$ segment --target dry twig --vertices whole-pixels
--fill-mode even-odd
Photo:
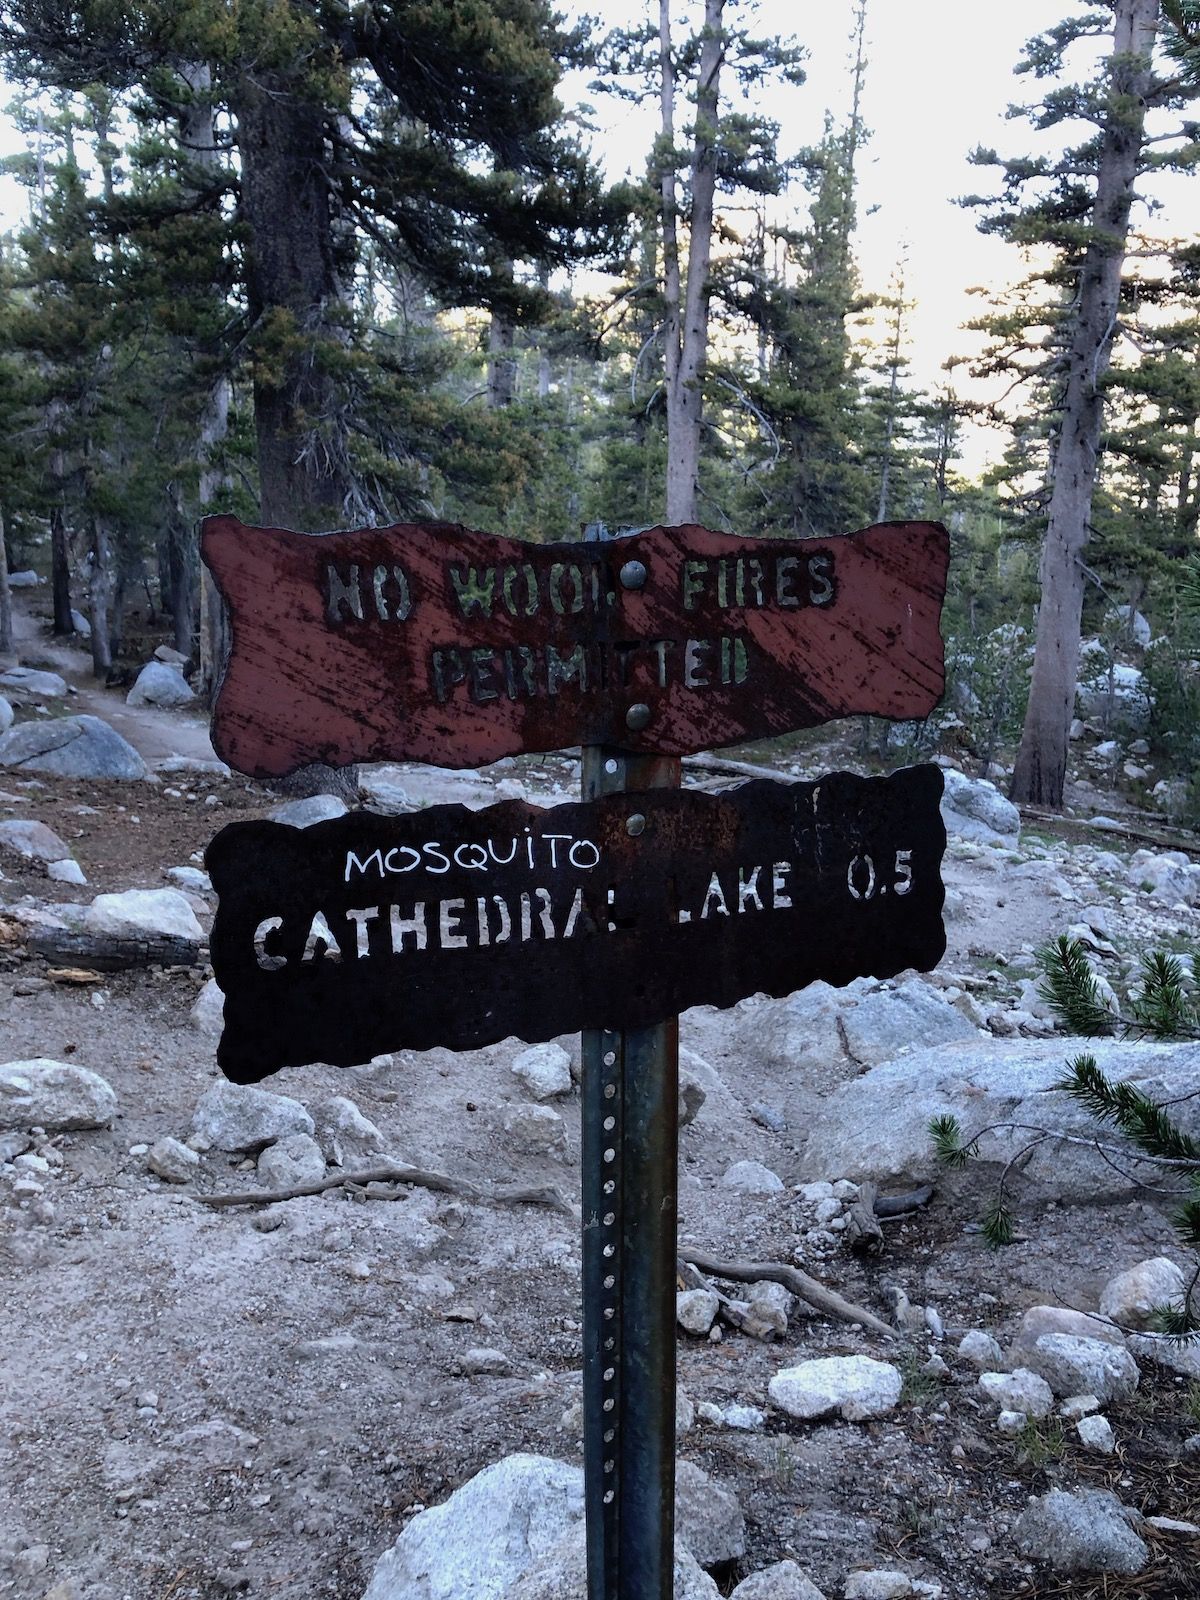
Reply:
[[[543,1205],[573,1219],[578,1215],[576,1209],[557,1188],[550,1186],[504,1186],[488,1187],[438,1172],[409,1166],[401,1162],[333,1174],[317,1182],[278,1190],[237,1192],[196,1197],[204,1204],[219,1209],[241,1206],[268,1205],[287,1200],[317,1195],[337,1187],[360,1187],[365,1194],[369,1185],[384,1183],[413,1185],[457,1196],[476,1203]],[[378,1192],[367,1198],[381,1198]]]

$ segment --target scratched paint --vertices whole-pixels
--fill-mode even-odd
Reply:
[[[225,515],[203,524],[202,554],[231,610],[234,651],[213,715],[213,745],[230,766],[259,778],[280,777],[315,759],[340,767],[357,761],[413,759],[471,767],[512,754],[595,743],[678,756],[864,712],[901,721],[926,716],[945,686],[940,619],[949,540],[939,523],[892,523],[821,541],[746,539],[693,526],[656,529],[612,542],[539,546],[443,524],[406,525],[316,536],[248,527]]]
[[[476,812],[445,805],[398,818],[359,812],[302,830],[270,822],[233,823],[215,838],[205,858],[220,900],[210,946],[215,976],[227,998],[218,1062],[234,1081],[255,1081],[287,1065],[318,1061],[346,1065],[400,1048],[473,1048],[514,1035],[533,1042],[584,1028],[642,1028],[698,1003],[727,1006],[755,992],[784,995],[820,978],[833,984],[934,966],[944,951],[940,769],[930,764],[872,780],[841,773],[805,785],[756,780],[718,795],[670,790],[618,795],[545,809],[511,801]]]

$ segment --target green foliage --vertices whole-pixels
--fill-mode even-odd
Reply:
[[[1200,1141],[1176,1123],[1171,1102],[1159,1104],[1130,1081],[1109,1079],[1092,1054],[1081,1053],[1068,1062],[1064,1077],[1052,1086],[1077,1102],[1097,1124],[1095,1141],[1113,1166],[1146,1162],[1160,1166],[1179,1183],[1173,1220],[1180,1241],[1193,1252],[1200,1252]],[[1062,937],[1040,953],[1046,977],[1042,992],[1064,1022],[1082,1032],[1110,1031],[1114,1021],[1130,1031],[1148,1032],[1159,1038],[1198,1037],[1197,1012],[1179,959],[1156,951],[1142,958],[1140,986],[1129,1018],[1120,1018],[1102,1006],[1081,944]],[[1013,1168],[1036,1146],[1047,1141],[1078,1140],[1079,1136],[1027,1125],[998,1124],[965,1138],[959,1120],[948,1113],[933,1118],[928,1127],[939,1161],[956,1170],[980,1155],[981,1144],[988,1134],[1018,1132],[1025,1140],[1002,1170],[995,1195],[982,1220],[983,1235],[993,1246],[1012,1242],[1014,1223],[1006,1198],[1006,1185]],[[1200,1303],[1196,1298],[1200,1267],[1198,1260],[1182,1305],[1156,1307],[1153,1325],[1164,1335],[1190,1339],[1200,1335]]]
[[[1020,1465],[1039,1469],[1060,1458],[1064,1452],[1066,1436],[1063,1421],[1055,1416],[1040,1421],[1029,1417],[1013,1441],[1014,1456]]]
[[[1062,935],[1042,948],[1036,954],[1043,974],[1038,992],[1073,1032],[1087,1036],[1103,1036],[1114,1032],[1118,1020],[1103,999],[1082,943]]]

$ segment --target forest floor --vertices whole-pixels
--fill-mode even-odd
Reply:
[[[274,1600],[361,1600],[377,1561],[412,1516],[503,1455],[526,1450],[580,1463],[580,1245],[575,1222],[543,1207],[497,1207],[410,1187],[389,1203],[338,1189],[257,1209],[210,1210],[203,1195],[260,1186],[251,1162],[210,1151],[193,1182],[178,1188],[147,1172],[145,1149],[167,1134],[186,1141],[197,1101],[217,1079],[213,1036],[191,1019],[206,969],[142,969],[66,984],[19,942],[0,946],[0,1059],[76,1061],[105,1077],[119,1099],[112,1127],[57,1135],[38,1145],[42,1168],[0,1168],[0,1594],[19,1600],[211,1600],[233,1592]],[[882,1258],[809,1248],[813,1208],[796,1187],[801,1178],[858,1179],[856,1172],[813,1173],[803,1120],[770,1129],[755,1109],[788,1103],[787,1075],[757,1047],[777,1004],[756,999],[723,1014],[702,1007],[682,1019],[682,1044],[705,1064],[706,1103],[680,1137],[681,1235],[719,1256],[800,1263],[843,1295],[884,1317],[889,1285],[938,1311],[947,1336],[892,1340],[798,1311],[782,1340],[679,1335],[679,1383],[693,1404],[760,1406],[765,1422],[750,1432],[696,1420],[678,1450],[736,1493],[746,1519],[746,1554],[716,1572],[724,1593],[750,1572],[789,1556],[832,1598],[855,1567],[895,1568],[949,1600],[1011,1595],[1200,1596],[1196,1540],[1152,1532],[1152,1564],[1138,1579],[1057,1578],[1022,1558],[1009,1535],[1028,1498],[1052,1485],[1109,1485],[1140,1511],[1200,1523],[1200,1457],[1182,1447],[1200,1428],[1200,1389],[1149,1368],[1134,1396],[1104,1408],[1121,1445],[1113,1457],[1088,1454],[1068,1425],[1004,1439],[956,1345],[964,1330],[985,1327],[1005,1342],[1034,1303],[1093,1306],[1111,1273],[1155,1255],[1180,1255],[1168,1214],[1152,1197],[1125,1196],[1096,1205],[1027,1194],[1017,1243],[991,1251],[977,1232],[981,1179],[949,1177],[926,1209],[888,1228]],[[947,855],[949,953],[930,987],[975,995],[982,1014],[1014,1015],[1035,947],[1076,920],[1081,906],[1108,905],[1122,953],[1151,938],[1181,948],[1198,933],[1193,909],[1149,903],[1094,857],[1101,847],[1125,862],[1142,841],[1038,821],[1015,852],[953,846]],[[555,1102],[566,1139],[549,1153],[524,1148],[504,1131],[504,1112],[524,1097],[510,1068],[522,1045],[513,1040],[478,1052],[399,1052],[359,1068],[294,1068],[267,1086],[311,1106],[346,1094],[380,1130],[389,1156],[479,1183],[550,1183],[577,1199],[580,1145],[577,1091]],[[88,878],[87,890],[49,881],[35,864],[4,857],[3,903],[74,901],[107,890],[165,886],[167,869],[195,864],[219,825],[268,814],[279,799],[244,779],[190,774],[131,784],[28,780],[5,773],[0,816],[39,819],[67,841]],[[898,1362],[906,1377],[901,1406],[876,1422],[797,1423],[766,1405],[772,1374],[813,1356],[856,1352]],[[213,756],[199,715],[127,708],[123,694],[93,686],[84,652],[49,641],[35,602],[23,608],[19,658],[63,672],[75,689],[64,708],[103,716],[149,759]],[[538,757],[473,775],[398,768],[396,778],[417,799],[487,799],[499,778],[522,781],[532,799],[577,795],[577,763]],[[781,1193],[747,1194],[720,1181],[733,1162],[758,1161],[784,1180]],[[832,737],[794,747],[807,769],[845,764],[853,750]],[[1029,861],[1051,861],[1070,892],[1051,894],[1017,870]],[[1163,824],[1123,810],[1127,823],[1162,838]],[[933,1378],[919,1369],[940,1351],[949,1371]]]

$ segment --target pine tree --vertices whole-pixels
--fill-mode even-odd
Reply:
[[[1080,118],[1094,128],[1091,138],[1055,159],[1000,160],[991,152],[977,151],[977,161],[1003,167],[1004,193],[990,204],[982,227],[1019,245],[1046,244],[1056,253],[1049,275],[1059,299],[1052,322],[1057,344],[1047,373],[1053,394],[1041,600],[1032,688],[1013,780],[1014,799],[1058,807],[1062,802],[1069,725],[1073,711],[1084,592],[1083,553],[1088,540],[1105,408],[1105,380],[1119,323],[1121,289],[1135,185],[1150,164],[1162,166],[1169,157],[1147,143],[1147,108],[1182,105],[1194,90],[1180,74],[1160,75],[1154,58],[1160,23],[1160,0],[1112,0],[1112,51],[1096,81],[1081,87],[1053,86],[1029,115],[1040,130]],[[1078,39],[1100,35],[1104,19],[1091,12],[1070,19],[1029,43],[1020,69],[1044,80],[1063,73],[1065,54]]]

